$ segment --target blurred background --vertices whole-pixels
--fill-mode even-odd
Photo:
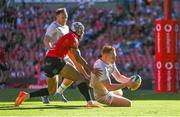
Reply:
[[[34,89],[46,87],[45,75],[41,69],[46,51],[44,47],[43,40],[46,29],[55,18],[55,10],[60,7],[65,7],[68,12],[68,25],[75,21],[81,21],[86,27],[85,35],[80,47],[82,54],[91,65],[97,60],[101,49],[104,45],[113,45],[117,50],[117,54],[118,56],[116,64],[122,74],[129,76],[135,74],[140,74],[143,79],[142,89],[154,89],[154,67],[155,47],[154,20],[163,18],[163,0],[0,0],[0,36],[1,60],[4,55],[4,60],[8,67],[8,77],[6,85],[1,85],[1,88],[30,88]],[[180,0],[172,0],[172,19],[180,19]],[[2,80],[3,74],[1,70],[0,75],[0,81]]]

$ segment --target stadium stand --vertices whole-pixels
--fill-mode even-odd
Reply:
[[[83,56],[92,64],[98,58],[102,45],[110,44],[117,48],[118,58],[117,63],[119,68],[121,72],[127,75],[131,75],[135,73],[140,74],[143,78],[148,80],[152,82],[154,75],[153,71],[154,65],[154,41],[153,22],[154,20],[162,17],[162,11],[160,7],[163,4],[159,1],[151,5],[147,5],[139,1],[137,5],[130,3],[125,6],[121,3],[117,3],[113,8],[105,9],[97,7],[87,4],[76,5],[72,7],[67,7],[69,15],[69,24],[74,21],[81,21],[86,27],[86,31],[84,39],[81,46]],[[40,66],[42,65],[45,53],[43,42],[43,38],[47,27],[53,19],[54,15],[54,9],[48,8],[48,9],[42,4],[25,4],[19,6],[1,9],[0,14],[0,33],[1,31],[0,39],[0,43],[4,43],[4,47],[6,51],[6,59],[8,60],[9,68],[10,78],[33,78],[40,79],[38,83],[43,84],[44,76]]]

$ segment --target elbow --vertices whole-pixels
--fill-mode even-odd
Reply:
[[[43,41],[44,45],[46,48],[50,48],[51,47],[51,43],[49,39],[46,37],[44,37]]]
[[[44,45],[46,45],[48,39],[46,38],[44,38],[43,41]]]

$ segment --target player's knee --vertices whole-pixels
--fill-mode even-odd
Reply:
[[[123,92],[121,88],[119,91],[119,95],[123,96]]]
[[[128,101],[127,103],[127,107],[131,107],[132,105],[132,101]]]

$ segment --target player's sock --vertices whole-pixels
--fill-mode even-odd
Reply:
[[[84,97],[85,97],[86,101],[90,104],[94,103],[93,102],[90,96],[89,85],[88,87],[87,83],[83,82],[84,83],[79,83],[81,84],[77,85],[79,90]]]
[[[94,101],[90,100],[86,102],[89,104],[93,104],[93,102]]]
[[[63,93],[66,89],[68,86],[67,86],[62,83],[58,88],[56,92],[56,93],[63,94]]]
[[[30,93],[29,94],[29,98],[37,97],[44,96],[49,96],[49,93],[48,88],[44,88]]]

